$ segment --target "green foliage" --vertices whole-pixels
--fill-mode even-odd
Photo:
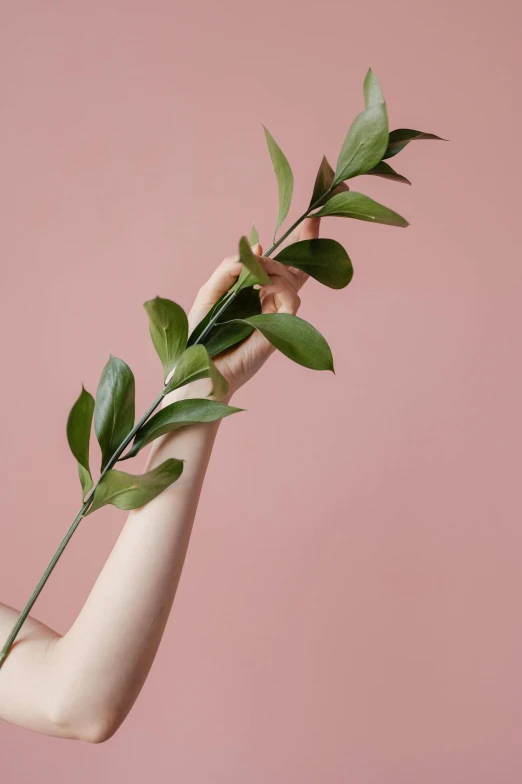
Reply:
[[[105,468],[108,462],[119,446],[132,429],[135,415],[135,383],[133,373],[127,364],[111,354],[109,360],[103,370],[97,390],[94,413],[94,428],[102,453],[101,470]]]
[[[224,396],[228,391],[228,383],[218,370],[210,357],[206,348],[202,344],[197,344],[187,348],[180,358],[173,375],[164,389],[164,395],[193,381],[205,378],[210,378],[212,385],[211,394],[217,397]]]
[[[203,398],[195,398],[177,401],[167,406],[154,415],[137,433],[131,449],[122,459],[131,458],[138,454],[141,449],[157,438],[167,433],[193,424],[214,422],[235,413],[244,410],[220,402]]]
[[[246,237],[242,236],[239,242],[239,259],[243,266],[241,273],[235,284],[231,287],[230,292],[238,292],[245,288],[258,284],[269,284],[272,282],[270,278],[259,261],[257,255],[253,253],[250,243]]]
[[[394,156],[400,152],[413,140],[447,140],[436,135],[409,129],[397,129],[391,132],[390,132],[386,150],[382,157],[386,159]]]
[[[279,252],[274,258],[281,263],[298,269],[308,274],[323,284],[334,289],[344,288],[351,281],[353,274],[352,264],[346,251],[340,243],[332,239],[318,238],[316,239],[304,240],[291,244]]]
[[[324,155],[317,173],[312,196],[310,202],[309,209],[315,208],[321,206],[330,197],[330,191],[334,178],[334,171]],[[335,188],[331,190],[331,194],[338,193],[349,190],[349,186],[345,182],[341,182]]]
[[[247,323],[254,327],[276,348],[295,362],[309,368],[319,370],[333,370],[333,360],[330,348],[322,335],[310,324],[299,317],[289,314],[278,313],[274,314],[264,314],[243,319]]]
[[[188,334],[188,321],[184,310],[174,302],[168,299],[157,297],[144,303],[149,319],[149,329],[154,346],[163,365],[165,380],[186,347]]]
[[[203,341],[203,342],[211,358],[232,347],[250,335],[255,330],[252,326],[237,321],[220,324],[216,324]],[[227,319],[240,319],[261,313],[260,292],[250,287],[241,290],[232,300],[226,311]]]
[[[384,103],[384,96],[380,85],[372,69],[369,69],[365,78],[363,88],[366,109],[380,103]]]
[[[207,338],[201,336],[208,327],[215,315],[223,305],[226,299],[230,299],[230,293],[228,291],[218,299],[199,323],[193,329],[188,338],[187,347],[193,345],[198,342],[206,343]]]
[[[228,392],[228,384],[211,359],[232,348],[257,330],[276,348],[294,361],[309,368],[333,370],[333,360],[327,341],[310,323],[289,314],[262,314],[260,293],[252,286],[271,284],[271,280],[252,248],[260,239],[254,222],[248,236],[239,239],[239,257],[243,267],[237,281],[214,305],[189,336],[187,317],[182,308],[172,301],[158,297],[145,303],[152,340],[162,363],[165,379],[171,375],[163,390],[163,395],[195,380],[209,377],[212,385],[211,396],[222,397]],[[317,217],[339,216],[406,228],[408,222],[396,212],[361,193],[350,190],[346,181],[358,175],[379,176],[393,181],[412,184],[383,160],[394,156],[414,140],[442,138],[434,135],[408,129],[398,129],[389,133],[387,110],[382,89],[373,71],[369,69],[364,80],[363,89],[365,108],[351,124],[338,157],[335,171],[324,155],[318,169],[308,209],[297,223],[310,214]],[[212,421],[240,410],[213,400],[184,400],[168,406],[134,428],[134,377],[127,365],[111,355],[100,380],[95,403],[84,388],[69,417],[67,430],[70,447],[77,460],[84,495],[93,485],[89,464],[89,442],[92,419],[102,452],[102,475],[119,446],[134,434],[133,446],[123,459],[130,457],[160,435],[195,422]],[[332,289],[346,288],[353,276],[353,268],[348,253],[338,241],[327,238],[296,241],[280,250],[274,258],[286,266],[300,270]],[[287,159],[267,128],[263,127],[278,186],[278,212],[273,242],[290,209],[294,184],[293,174]],[[110,470],[102,478],[96,491],[100,499],[100,488],[118,487],[118,499],[129,491],[127,475]]]
[[[396,172],[391,166],[384,161],[381,161],[372,169],[365,174],[370,175],[374,175],[382,177],[391,180],[411,185],[411,182],[405,177]]]
[[[82,386],[82,390],[69,415],[67,423],[67,438],[72,453],[78,464],[78,471],[84,497],[93,485],[89,462],[89,456],[90,436],[95,404],[94,397]]]
[[[401,216],[395,212],[361,193],[350,191],[350,192],[333,196],[317,213],[314,213],[315,216],[336,216],[353,218],[361,220],[401,227],[405,227],[409,225],[407,221]]]
[[[172,458],[165,461],[158,467],[142,475],[134,475],[112,469],[103,475],[96,488],[92,504],[86,514],[90,514],[107,504],[111,504],[122,510],[130,510],[138,508],[147,503],[178,479],[182,475],[184,461]]]
[[[274,242],[278,230],[288,213],[291,203],[293,191],[293,175],[289,163],[278,145],[266,127],[263,126],[267,143],[278,185],[278,195],[279,205],[277,221],[274,231]]]
[[[341,182],[367,172],[379,163],[386,150],[388,142],[388,123],[386,107],[385,103],[378,103],[367,108],[356,117],[349,130],[338,158],[334,180],[334,186]]]
[[[111,355],[102,373],[95,399],[83,388],[69,415],[67,423],[68,443],[77,462],[83,493],[84,503],[0,652],[0,666],[47,579],[82,517],[109,503],[127,511],[146,504],[179,478],[183,469],[183,460],[171,459],[149,472],[137,476],[109,468],[119,458],[131,457],[160,435],[194,423],[215,421],[241,410],[214,400],[203,399],[178,401],[154,414],[164,394],[200,378],[211,378],[213,396],[225,396],[229,386],[210,358],[228,350],[257,330],[276,348],[292,360],[308,368],[334,371],[332,353],[324,337],[310,324],[297,316],[282,313],[262,314],[260,294],[251,286],[272,282],[250,247],[260,240],[254,223],[249,238],[240,237],[239,254],[243,267],[237,281],[213,306],[189,336],[187,318],[182,308],[172,301],[158,297],[145,303],[152,340],[163,366],[164,378],[172,376],[145,415],[134,426],[135,384],[131,370],[123,361]],[[289,163],[267,128],[263,126],[278,186],[278,210],[273,246],[265,255],[269,256],[307,216],[338,216],[402,227],[409,225],[403,217],[365,195],[349,189],[346,181],[356,176],[368,174],[410,184],[384,161],[398,154],[413,140],[443,140],[439,136],[401,127],[389,133],[387,110],[381,86],[370,68],[363,84],[365,108],[351,124],[338,157],[335,172],[324,155],[317,173],[309,206],[276,243],[275,236],[290,210],[294,181]],[[307,273],[323,284],[335,289],[343,288],[351,281],[353,270],[349,256],[339,243],[331,239],[313,239],[296,242],[279,251],[276,261]],[[89,460],[90,433],[92,420],[102,454],[100,478],[93,484]],[[120,457],[135,439],[127,455]]]

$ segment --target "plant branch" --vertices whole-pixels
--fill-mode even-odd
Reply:
[[[95,491],[104,475],[112,468],[137,432],[148,419],[162,401],[164,394],[160,394],[119,446],[108,462],[98,479],[87,495],[82,506],[45,570],[41,578],[19,616],[0,652],[0,668],[7,656],[12,645],[38,597],[76,529],[91,505]]]
[[[3,647],[0,653],[0,668],[8,654],[10,649],[29,613],[32,607],[68,543],[82,519],[90,505],[91,501],[89,500],[84,502],[80,510],[61,542],[23,610],[20,614]]]
[[[83,504],[57,549],[45,570],[41,578],[19,616],[0,652],[0,668],[5,660],[20,630],[58,561],[75,531],[91,505],[95,491],[103,477],[113,467],[139,430],[151,416],[160,404],[163,398],[163,391],[154,401],[118,447],[85,498]],[[235,298],[237,292],[229,292],[222,305],[214,315],[194,343],[201,343],[217,321],[228,308]],[[264,256],[268,257],[309,214],[332,189],[332,185],[325,194],[324,194],[301,215],[269,250]]]
[[[163,399],[163,391],[154,401],[149,408],[132,429],[111,457],[98,479],[87,495],[82,506],[45,570],[41,578],[19,616],[0,652],[0,668],[5,660],[14,641],[48,579],[75,531],[91,505],[95,491],[104,475],[113,467],[139,430],[157,408]]]
[[[333,184],[324,194],[311,205],[309,207],[304,214],[300,216],[280,238],[277,242],[273,244],[266,254],[263,254],[268,257],[286,238],[302,221],[308,217],[310,212],[314,209],[319,206],[319,202],[321,202],[327,194],[328,195],[333,189]]]

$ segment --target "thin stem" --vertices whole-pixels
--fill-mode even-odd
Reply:
[[[41,578],[19,616],[0,652],[0,668],[5,660],[13,643],[43,588],[71,538],[92,502],[94,493],[100,482],[107,472],[113,467],[139,430],[157,408],[163,399],[164,395],[162,391],[122,442],[111,457],[95,483],[87,495],[82,506],[45,570]],[[226,307],[222,307],[216,314],[214,319],[210,322],[206,329],[194,343],[199,343],[213,325],[215,321]],[[234,294],[225,300],[223,306],[228,306],[236,294]]]
[[[308,210],[293,223],[290,227],[271,247],[264,256],[268,257],[286,238],[308,215]]]
[[[144,414],[125,438],[109,460],[100,475],[97,481],[93,486],[86,497],[86,501],[91,499],[98,485],[103,477],[115,464],[125,449],[134,437],[137,432],[148,419],[161,402],[164,396],[162,392],[154,401]]]
[[[0,652],[0,668],[5,660],[20,630],[58,561],[75,531],[91,505],[94,493],[100,482],[107,472],[113,467],[139,430],[160,404],[164,396],[164,391],[161,392],[116,450],[101,473],[99,477],[85,498],[84,502],[45,570],[41,578],[19,616]],[[268,251],[264,256],[268,257],[309,214],[332,189],[332,187],[307,209]],[[217,320],[229,306],[235,298],[236,292],[229,292],[222,305],[214,315],[194,343],[200,343],[212,328]]]
[[[268,257],[286,238],[309,214],[313,209],[315,209],[324,198],[324,197],[330,193],[334,186],[332,185],[329,189],[312,204],[308,208],[305,213],[299,217],[281,237],[272,246],[265,255]]]
[[[0,667],[7,656],[12,645],[28,615],[33,605],[63,552],[68,543],[90,505],[90,501],[86,501],[81,508],[60,544],[28,601],[19,616],[0,653]]]
[[[202,331],[198,338],[194,341],[194,345],[201,342],[208,333],[212,328],[217,320],[220,316],[228,307],[236,296],[236,292],[229,292],[222,305],[210,320],[206,327]]]
[[[163,398],[163,393],[161,393],[122,442],[110,459],[86,497],[82,506],[45,570],[41,578],[19,616],[0,652],[0,668],[6,658],[12,645],[38,597],[71,538],[92,502],[94,493],[104,475],[113,467],[140,427],[144,424],[161,402]]]

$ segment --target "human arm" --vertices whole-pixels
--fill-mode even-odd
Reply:
[[[129,513],[123,528],[83,607],[68,632],[62,636],[32,617],[28,618],[0,671],[0,718],[31,730],[59,737],[101,742],[111,737],[127,716],[146,679],[160,643],[179,582],[208,462],[220,423],[207,423],[188,427],[157,439],[151,447],[146,467],[148,471],[169,457],[183,458],[185,462],[181,478],[146,505]],[[239,388],[262,366],[273,350],[264,337],[255,330],[245,341],[216,358],[217,367],[230,383],[230,389],[223,401],[228,402]],[[299,306],[298,290],[307,277],[270,259],[261,258],[262,262],[275,284],[261,288],[263,312],[295,312]],[[193,327],[239,275],[241,266],[236,256],[223,261],[198,294],[188,319]],[[207,396],[207,381],[198,381],[166,396],[164,405],[182,397]],[[17,616],[15,609],[0,605],[0,635],[6,637]],[[301,239],[318,236],[319,219],[309,219],[303,224]]]

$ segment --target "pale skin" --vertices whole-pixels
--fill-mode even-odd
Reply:
[[[220,427],[219,423],[194,425],[159,438],[151,446],[145,470],[150,470],[168,458],[183,458],[185,462],[181,478],[146,505],[129,513],[121,532],[85,603],[68,631],[61,635],[32,616],[28,617],[0,670],[0,719],[46,735],[95,743],[104,742],[114,735],[131,709],[145,682],[155,657],[171,610],[185,559],[202,486],[215,439]],[[229,392],[219,400],[229,403],[235,394],[262,366],[274,350],[261,334],[255,330],[245,341],[215,358],[216,366],[229,382]],[[296,313],[300,304],[299,291],[309,276],[262,256],[262,248],[259,244],[254,249],[274,284],[260,287],[263,313]],[[243,268],[236,255],[223,260],[199,291],[189,315],[190,327],[194,327],[237,278]],[[200,380],[175,391],[164,399],[163,406],[184,398],[208,397],[210,390],[207,380]],[[19,614],[14,608],[0,603],[0,642],[6,639]],[[307,218],[290,238],[290,242],[318,237],[320,218]]]

